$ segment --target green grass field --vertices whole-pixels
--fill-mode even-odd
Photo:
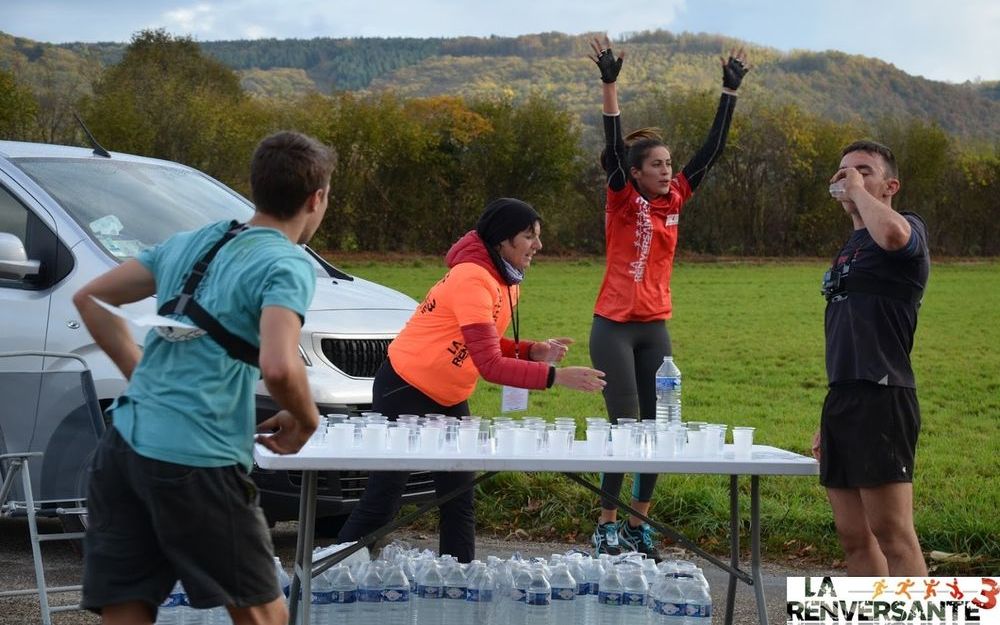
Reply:
[[[825,263],[818,261],[680,263],[673,277],[674,317],[669,323],[675,358],[684,375],[684,419],[756,426],[755,441],[807,454],[825,392],[823,302],[818,289]],[[915,480],[915,520],[923,550],[970,554],[973,562],[959,566],[961,571],[995,573],[1000,564],[1000,358],[1000,261],[934,264],[921,313],[913,356],[923,416]],[[479,529],[504,534],[520,529],[532,535],[587,541],[597,514],[597,502],[586,491],[554,475],[527,475],[505,473],[483,486],[476,497]],[[603,260],[556,260],[539,257],[524,283],[520,315],[524,338],[571,337],[576,340],[567,364],[589,364],[587,344],[595,295],[602,276]],[[816,557],[827,562],[841,558],[826,497],[816,478],[767,478],[762,481],[765,550],[772,556]],[[711,547],[726,545],[728,530],[728,477],[668,476],[659,479],[653,515]],[[423,258],[386,263],[355,260],[340,264],[348,272],[397,288],[419,300],[444,271],[442,260]],[[546,417],[605,415],[602,397],[561,389],[532,393],[528,414]],[[499,388],[482,381],[471,401],[473,413],[494,417],[500,410]]]

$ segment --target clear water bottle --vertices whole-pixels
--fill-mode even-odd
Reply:
[[[357,622],[366,625],[374,625],[380,622],[380,606],[382,599],[383,582],[380,569],[380,564],[377,560],[367,565],[358,580],[357,603]]]
[[[581,615],[580,621],[585,625],[598,625],[598,604],[600,584],[600,580],[603,574],[603,569],[598,559],[587,558],[581,565],[584,573],[584,577],[587,594],[582,596],[577,600],[578,602],[582,600],[582,604],[578,605],[578,611]]]
[[[206,625],[232,625],[233,622],[229,613],[225,606],[219,606],[206,610],[202,622]]]
[[[672,356],[665,356],[655,375],[656,405],[656,419],[677,422],[681,422],[681,373],[674,362]]]
[[[511,595],[514,588],[513,575],[509,564],[493,556],[488,556],[488,568],[494,578],[495,589],[494,594],[493,621],[499,625],[507,625],[510,619]]]
[[[310,625],[322,625],[330,621],[330,605],[332,602],[332,582],[330,576],[330,571],[327,571],[312,579],[311,588],[311,603],[310,607],[309,620]]]
[[[680,584],[679,579],[668,573],[659,577],[653,585],[651,589],[652,606],[650,611],[651,623],[655,625],[684,625],[686,612],[686,602]]]
[[[478,561],[472,561],[467,578],[467,586],[466,599],[469,609],[469,622],[479,625],[487,625],[495,622],[495,601],[496,583],[493,572],[485,565]]]
[[[512,563],[514,570],[512,571],[513,583],[507,612],[510,625],[522,625],[525,623],[527,594],[531,581],[531,571],[527,564],[522,562]]]
[[[578,621],[578,616],[576,612],[576,600],[579,588],[576,580],[571,573],[567,564],[559,564],[554,567],[549,583],[551,587],[552,605],[552,625],[576,625]]]
[[[530,579],[525,599],[525,625],[550,625],[551,621],[552,589],[546,574],[545,567],[542,563],[535,563],[531,568]]]
[[[617,566],[610,566],[604,572],[600,580],[598,598],[597,622],[603,625],[620,625],[624,624],[623,605],[623,588]]]
[[[329,606],[330,619],[326,623],[342,623],[355,622],[356,612],[357,583],[349,567],[343,564],[339,564],[328,570],[331,590],[331,600]]]
[[[466,601],[467,589],[467,580],[461,564],[456,561],[451,561],[445,570],[444,577],[444,598],[442,607],[443,625],[468,625],[468,614],[469,608]]]
[[[183,625],[186,614],[184,609],[187,604],[186,594],[180,581],[177,581],[170,593],[159,607],[156,620],[156,625]]]
[[[414,599],[413,621],[414,625],[442,625],[442,608],[444,585],[443,577],[436,561],[430,560],[418,575],[417,595]]]
[[[649,587],[644,575],[640,564],[635,562],[629,562],[621,568],[621,578],[623,591],[622,600],[625,621],[631,625],[644,625],[648,618],[646,606],[647,595],[649,591]]]
[[[387,625],[408,625],[411,619],[410,598],[410,583],[401,564],[389,564],[385,569],[382,581],[382,611],[385,619],[379,621]]]
[[[712,601],[707,584],[703,584],[698,579],[690,578],[683,583],[686,616],[685,625],[712,625]]]
[[[287,603],[289,594],[290,593],[291,579],[288,573],[284,569],[279,557],[274,557],[274,562],[275,570],[279,585]]]

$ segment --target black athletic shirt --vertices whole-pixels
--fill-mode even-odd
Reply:
[[[828,301],[825,314],[826,364],[829,384],[863,379],[883,385],[916,388],[910,361],[920,299],[928,279],[930,266],[926,227],[922,219],[914,213],[901,213],[911,225],[911,235],[907,245],[893,253],[882,249],[873,240],[867,229],[855,230],[834,259],[831,271],[841,272],[846,264],[846,292]],[[851,276],[859,276],[867,283],[866,291],[851,291]],[[871,290],[892,294],[873,294]],[[904,296],[908,293],[914,294],[911,299]]]

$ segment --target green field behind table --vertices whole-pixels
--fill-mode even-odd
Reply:
[[[673,278],[674,317],[669,323],[675,358],[683,374],[683,419],[756,426],[755,441],[807,454],[825,392],[823,307],[818,285],[825,267],[822,261],[768,262],[680,262]],[[921,312],[913,357],[922,412],[915,485],[915,524],[924,550],[971,554],[973,561],[959,570],[994,574],[1000,567],[1000,336],[1000,261],[935,263]],[[597,502],[587,491],[554,475],[506,473],[483,485],[477,494],[477,519],[481,530],[505,533],[521,529],[532,535],[587,541],[597,514]],[[576,340],[567,364],[589,365],[587,344],[595,295],[602,276],[602,259],[557,260],[538,257],[524,284],[520,315],[523,338],[572,337]],[[840,557],[828,503],[816,477],[762,479],[763,536],[767,553],[835,560]],[[728,478],[711,476],[667,476],[659,479],[652,514],[712,548],[725,545],[728,533]],[[424,258],[389,262],[351,261],[340,264],[345,270],[403,291],[419,301],[444,270],[440,259]],[[531,393],[528,414],[545,417],[606,415],[601,396],[560,389]],[[500,411],[499,387],[481,382],[471,401],[473,413],[492,417]],[[740,484],[748,494],[749,479]]]

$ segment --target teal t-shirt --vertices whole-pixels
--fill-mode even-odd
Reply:
[[[260,370],[230,357],[208,334],[189,340],[170,341],[153,330],[146,335],[143,355],[123,395],[117,399],[111,410],[114,426],[138,454],[159,460],[198,467],[216,467],[236,464],[251,468],[255,413],[254,393]],[[224,245],[213,260],[195,293],[197,302],[231,332],[259,346],[259,324],[263,307],[274,306],[287,308],[304,317],[314,294],[316,274],[306,252],[277,230],[252,226]],[[219,222],[195,231],[177,234],[158,246],[142,251],[137,258],[155,277],[158,306],[178,295],[191,268],[229,228],[229,222]],[[182,315],[180,320],[193,324],[190,319]]]

